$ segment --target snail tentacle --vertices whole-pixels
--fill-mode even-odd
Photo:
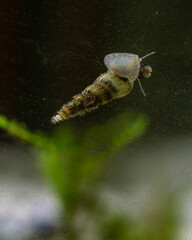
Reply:
[[[137,78],[138,84],[139,82],[139,87],[140,87],[142,94],[143,92],[144,97],[146,97],[146,94],[143,88],[139,78]]]

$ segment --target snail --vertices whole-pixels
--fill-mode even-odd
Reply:
[[[108,70],[107,72],[102,74],[90,85],[82,91],[82,93],[75,95],[72,100],[65,104],[63,106],[60,111],[58,111],[56,115],[52,117],[51,122],[56,123],[68,119],[77,115],[81,115],[109,102],[115,99],[123,97],[127,95],[132,91],[134,83],[137,80],[144,96],[146,95],[140,83],[140,79],[144,78],[148,78],[151,76],[152,68],[147,64],[142,61],[145,58],[155,53],[156,52],[152,52],[139,59],[139,55],[128,53],[113,53],[106,55],[104,59],[104,63]]]

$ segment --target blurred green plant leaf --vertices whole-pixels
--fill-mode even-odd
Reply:
[[[93,210],[96,203],[95,192],[90,190],[93,183],[101,176],[104,171],[107,160],[128,144],[134,141],[142,135],[146,128],[148,121],[146,117],[129,111],[126,112],[109,120],[100,125],[88,126],[82,130],[64,123],[60,127],[56,128],[55,133],[49,137],[40,132],[30,132],[25,125],[8,119],[4,116],[0,116],[0,128],[4,129],[11,135],[31,144],[38,149],[39,157],[40,161],[38,161],[45,175],[60,197],[63,203],[67,216],[66,228],[71,229],[73,225],[73,217],[76,213],[78,211],[79,205],[84,205],[85,208]]]

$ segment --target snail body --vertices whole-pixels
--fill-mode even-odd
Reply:
[[[106,73],[100,75],[92,84],[87,87],[79,94],[74,96],[72,100],[65,104],[63,106],[60,111],[58,111],[56,115],[52,117],[51,122],[56,123],[68,119],[77,115],[81,115],[109,102],[115,99],[123,97],[127,95],[132,91],[135,80],[138,80],[142,91],[144,92],[140,83],[139,78],[146,78],[150,77],[152,71],[151,67],[142,61],[142,59],[154,53],[154,52],[149,54],[142,58],[135,54],[127,53],[114,53],[106,55],[104,59],[104,62],[108,70]]]

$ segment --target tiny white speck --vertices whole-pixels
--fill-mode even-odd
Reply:
[[[54,117],[57,118],[58,121],[61,121],[62,119],[60,115],[59,114]]]

